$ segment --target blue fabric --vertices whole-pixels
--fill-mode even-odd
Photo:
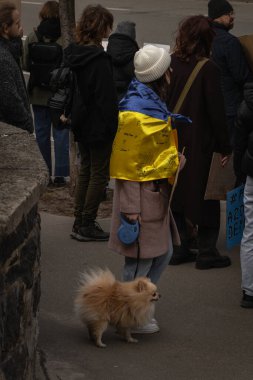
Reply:
[[[51,120],[49,111],[48,107],[42,106],[34,106],[33,107],[36,138],[40,151],[47,165],[51,177],[52,174],[52,169],[51,146]],[[55,167],[54,176],[62,176],[66,177],[69,176],[69,129],[58,130],[53,127],[54,148],[55,156]]]
[[[167,122],[168,118],[171,117],[174,119],[179,119],[191,122],[190,119],[178,114],[172,114],[167,108],[166,103],[162,101],[156,93],[148,86],[143,83],[139,82],[135,77],[130,84],[126,96],[119,102],[119,111],[129,111],[138,112],[163,121]]]

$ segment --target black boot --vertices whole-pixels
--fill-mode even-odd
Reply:
[[[253,296],[250,296],[245,293],[245,291],[243,291],[243,296],[241,302],[241,307],[246,308],[253,308]]]
[[[181,213],[173,213],[174,218],[178,229],[179,235],[180,233],[181,245],[179,246],[173,246],[173,254],[169,263],[169,265],[179,265],[184,263],[195,262],[196,260],[196,253],[191,252],[189,248],[189,236],[188,236],[186,220],[185,216]]]
[[[173,246],[173,254],[169,263],[169,265],[179,265],[184,263],[195,262],[196,260],[196,253],[191,252],[189,248],[188,248],[183,241],[181,246]]]
[[[77,240],[85,242],[92,241],[108,241],[110,236],[108,232],[103,231],[103,230],[99,224],[95,221],[86,221],[88,222],[83,222],[81,227],[78,228],[78,232],[77,232],[74,237],[72,233],[71,236]]]
[[[216,247],[217,242],[219,234],[219,226],[215,227],[207,227],[199,226],[198,235],[199,253],[196,260],[196,269],[200,269],[223,268],[231,265],[231,259],[227,256],[221,256],[219,252]]]
[[[197,256],[196,263],[196,269],[200,269],[223,268],[231,265],[231,261],[229,257],[227,256],[221,256],[218,250],[216,248],[211,251],[203,253],[201,253]]]

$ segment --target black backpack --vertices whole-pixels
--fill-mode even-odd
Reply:
[[[62,66],[52,72],[50,83],[50,88],[53,94],[48,101],[48,105],[50,112],[52,123],[54,127],[60,129],[67,128],[71,128],[74,134],[77,135],[84,122],[87,112],[86,104],[84,102],[78,86],[76,74],[67,66],[62,65]],[[69,118],[69,123],[63,124],[60,120],[60,115],[64,115],[67,118]]]
[[[62,61],[63,55],[63,50],[61,46],[55,41],[57,40],[44,41],[43,36],[40,35],[36,29],[35,33],[37,37],[38,41],[37,42],[33,42],[28,45],[29,57],[29,72],[30,70],[29,88],[31,89],[36,86],[44,88],[49,89],[50,80],[51,76],[51,72],[56,68],[60,66]]]

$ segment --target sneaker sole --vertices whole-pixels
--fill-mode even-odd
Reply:
[[[253,302],[247,301],[249,302],[245,301],[242,301],[240,305],[242,308],[253,308]]]
[[[187,263],[196,262],[196,254],[195,257],[183,258],[172,258],[170,262],[169,261],[169,265],[178,265]]]
[[[160,329],[158,326],[157,329],[152,330],[154,331],[145,330],[141,331],[142,330],[138,331],[140,330],[131,330],[131,333],[134,334],[152,334],[156,333],[160,331]]]
[[[209,264],[199,263],[196,262],[195,268],[197,269],[204,270],[219,268],[223,268],[227,267],[231,265],[231,262],[224,265],[224,263]]]
[[[100,239],[85,237],[80,235],[80,234],[72,232],[70,235],[71,238],[81,242],[89,242],[93,241],[100,242],[107,241],[110,239],[108,238]]]

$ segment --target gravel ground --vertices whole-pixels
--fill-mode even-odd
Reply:
[[[51,214],[66,216],[73,216],[74,208],[74,198],[70,194],[70,189],[69,185],[62,187],[48,187],[44,194],[42,196],[39,203],[39,211],[47,212]],[[111,216],[112,208],[112,196],[113,194],[111,189],[107,189],[107,200],[101,203],[99,209],[98,214],[98,218],[102,219],[103,218],[107,218]]]

